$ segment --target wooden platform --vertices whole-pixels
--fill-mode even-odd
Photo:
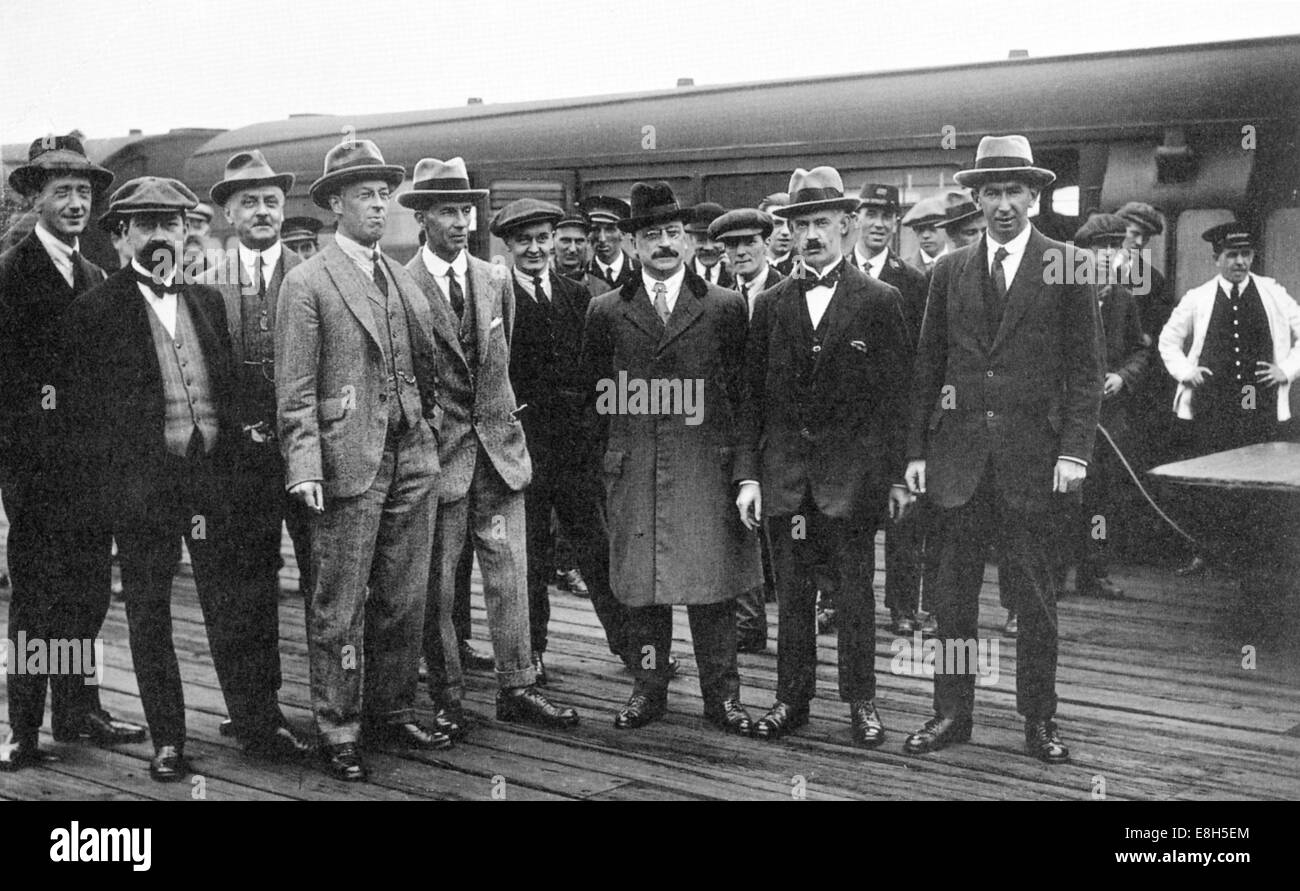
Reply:
[[[518,800],[791,799],[1086,799],[1300,799],[1300,604],[1284,598],[1261,606],[1242,602],[1233,582],[1219,577],[1184,582],[1159,569],[1139,568],[1114,573],[1131,598],[1120,602],[1068,599],[1060,605],[1059,723],[1074,756],[1067,766],[1049,767],[1023,756],[1021,722],[1014,709],[1016,643],[1000,639],[1000,680],[978,688],[974,741],[919,759],[902,754],[902,739],[930,714],[931,681],[890,673],[894,639],[885,627],[887,613],[878,608],[878,705],[890,735],[882,749],[867,753],[849,744],[847,709],[835,698],[835,637],[820,638],[817,698],[810,726],[778,744],[725,736],[705,724],[684,611],[678,610],[674,646],[684,670],[671,688],[668,719],[635,732],[615,731],[611,716],[630,690],[630,677],[607,649],[588,601],[555,592],[548,663],[553,698],[580,711],[583,723],[573,732],[554,732],[497,723],[493,716],[493,680],[471,674],[466,707],[475,720],[468,739],[449,752],[432,755],[371,755],[372,783],[340,785],[310,765],[288,766],[249,759],[216,731],[224,713],[191,577],[178,576],[173,602],[176,643],[187,691],[188,749],[207,799],[488,799],[496,795]],[[0,799],[189,799],[201,784],[159,785],[146,776],[150,745],[146,743],[108,751],[85,745],[57,747],[64,761],[53,767],[0,775]],[[294,593],[281,599],[282,703],[291,722],[310,728],[303,604]],[[119,716],[144,722],[129,655],[123,606],[115,601],[105,626],[104,704]],[[767,654],[740,656],[744,700],[756,717],[773,699],[776,666],[774,626]],[[1003,617],[990,567],[983,594],[981,633],[997,639]],[[476,575],[473,619],[475,639],[486,645],[486,621]],[[8,589],[0,590],[0,629],[6,629]],[[292,563],[284,572],[287,589],[297,585]]]

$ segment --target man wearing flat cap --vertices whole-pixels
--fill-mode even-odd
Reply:
[[[532,659],[540,685],[548,681],[543,657],[548,644],[551,516],[554,511],[567,538],[572,544],[594,608],[604,628],[610,652],[628,662],[626,635],[626,608],[613,597],[609,584],[609,547],[591,426],[584,416],[587,394],[580,364],[581,339],[591,295],[583,287],[550,272],[547,262],[554,227],[564,212],[547,202],[526,198],[506,204],[491,221],[491,232],[505,242],[510,252],[514,324],[510,347],[510,374],[532,464],[532,477],[525,494],[529,607]]]
[[[588,235],[590,239],[593,256],[585,283],[589,292],[594,296],[622,286],[636,277],[631,259],[623,251],[623,234],[618,225],[630,215],[630,205],[620,199],[606,196],[591,196],[579,202],[580,209],[586,214],[589,221]]]
[[[886,733],[875,703],[874,539],[885,516],[906,512],[910,499],[902,483],[903,428],[910,343],[897,289],[874,279],[843,258],[840,248],[859,200],[845,196],[841,176],[833,167],[794,170],[790,183],[791,202],[775,211],[790,220],[805,271],[760,294],[756,304],[745,357],[749,399],[741,415],[746,437],[732,476],[740,486],[736,504],[741,522],[753,530],[766,520],[780,607],[776,702],[754,727],[756,737],[777,739],[806,724],[816,689],[816,631],[814,609],[819,567],[827,566],[835,580],[839,658],[839,695],[849,706],[852,740],[863,747],[880,746]]]
[[[748,735],[752,722],[741,704],[736,652],[735,597],[761,582],[758,544],[732,513],[732,465],[742,447],[738,414],[744,405],[742,367],[748,313],[742,296],[704,281],[686,265],[689,210],[680,206],[667,182],[636,183],[631,190],[631,214],[619,226],[631,235],[641,267],[638,277],[591,302],[583,346],[583,360],[601,429],[606,503],[610,526],[610,568],[613,593],[628,609],[628,641],[635,661],[633,693],[614,719],[617,729],[641,728],[666,712],[673,604],[686,604],[699,671],[706,720],[725,731]]]
[[[931,275],[938,258],[949,252],[949,247],[939,227],[946,221],[946,209],[952,202],[944,196],[932,196],[919,201],[902,217],[902,224],[912,229],[918,241],[918,251],[907,258],[907,262],[924,273],[927,277]]]
[[[7,552],[12,585],[7,638],[48,641],[97,639],[109,606],[110,544],[107,527],[90,521],[70,479],[66,448],[75,429],[60,423],[64,361],[60,342],[63,319],[76,298],[105,280],[104,272],[81,255],[79,237],[89,222],[94,195],[105,193],[114,176],[89,160],[76,136],[37,139],[30,147],[28,163],[15,169],[8,180],[18,193],[32,200],[37,220],[31,233],[0,257],[0,494],[9,523]],[[9,745],[0,747],[0,770],[12,771],[54,758],[38,749],[38,734],[44,718],[46,687],[50,687],[53,735],[60,743],[85,737],[102,746],[143,740],[144,728],[113,718],[100,704],[99,687],[80,674],[15,673],[8,674]],[[15,665],[26,653],[10,656]]]
[[[768,248],[768,262],[783,278],[791,275],[794,265],[794,255],[791,249],[793,240],[788,220],[775,215],[775,209],[789,204],[790,196],[783,191],[765,196],[758,204],[758,210],[769,214],[773,222],[773,229]]]
[[[590,224],[586,216],[580,209],[572,208],[564,213],[556,225],[553,251],[555,268],[560,275],[579,284],[585,283],[590,255],[587,231]]]
[[[727,267],[725,247],[709,236],[709,225],[724,213],[724,209],[718,204],[711,202],[704,202],[691,208],[689,220],[686,225],[686,231],[694,246],[691,268],[694,273],[706,281],[730,290],[734,283],[734,276]]]
[[[472,256],[468,250],[469,228],[475,205],[488,191],[471,188],[464,160],[425,158],[416,165],[413,188],[399,197],[400,204],[413,211],[426,236],[425,244],[405,267],[431,304],[435,371],[442,416],[438,429],[441,467],[423,639],[429,694],[437,709],[435,720],[453,734],[465,733],[463,668],[453,618],[457,568],[467,547],[473,547],[481,570],[497,680],[496,715],[498,720],[569,729],[580,721],[576,710],[555,706],[540,689],[530,638],[529,575],[525,490],[534,476],[521,416],[529,407],[516,400],[511,378],[516,306],[507,271]],[[549,253],[549,231],[555,219],[526,204],[522,217],[546,218],[546,251],[534,240],[520,253]],[[545,277],[542,287],[553,286],[556,279]]]
[[[321,221],[312,217],[301,216],[284,218],[281,228],[281,243],[301,259],[307,260],[319,250],[318,237],[323,225]]]
[[[276,315],[275,370],[279,432],[287,492],[314,514],[311,548],[314,584],[307,607],[311,699],[327,772],[345,782],[365,781],[368,776],[360,745],[429,750],[450,748],[450,736],[417,723],[414,712],[438,473],[436,389],[429,303],[406,271],[379,250],[392,192],[404,181],[403,167],[387,164],[373,141],[348,139],[326,153],[323,174],[308,190],[313,202],[337,219],[335,242],[285,274]]]
[[[1029,221],[1028,211],[1055,175],[1034,164],[1028,140],[1020,136],[982,138],[973,169],[956,173],[958,184],[971,188],[989,223],[982,240],[938,260],[931,281],[912,387],[907,479],[913,494],[926,495],[938,511],[938,634],[948,655],[978,637],[979,598],[989,538],[997,537],[1011,602],[1018,606],[1017,710],[1025,717],[1025,752],[1047,763],[1063,763],[1069,756],[1056,728],[1057,594],[1048,539],[1042,534],[1078,494],[1092,456],[1102,392],[1101,336],[1096,296],[1091,283],[1055,280],[1048,270],[1080,268],[1075,247],[1045,238]],[[906,752],[917,755],[970,739],[976,680],[971,659],[935,667],[934,716],[904,742]]]
[[[210,188],[210,196],[238,237],[237,249],[226,253],[220,266],[206,270],[201,281],[216,288],[223,296],[231,339],[238,397],[236,412],[240,435],[233,451],[230,500],[238,521],[232,529],[238,540],[233,544],[234,564],[230,568],[242,585],[241,602],[250,615],[250,627],[259,642],[278,640],[278,574],[281,563],[282,524],[288,527],[300,572],[300,589],[308,598],[313,587],[309,512],[300,500],[289,497],[284,489],[285,471],[278,440],[274,361],[275,328],[281,287],[286,273],[302,262],[294,252],[285,250],[280,238],[285,199],[295,180],[292,174],[276,174],[259,149],[234,154],[227,163],[223,179]],[[278,654],[272,670],[279,678]],[[222,729],[237,731],[232,724]]]

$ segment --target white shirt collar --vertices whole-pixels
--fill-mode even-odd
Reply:
[[[768,273],[769,264],[764,262],[759,271],[753,278],[747,279],[741,274],[737,272],[735,277],[737,288],[745,287],[746,288],[751,287],[754,283],[764,281]]]
[[[867,258],[861,250],[861,245],[859,244],[854,246],[854,250],[856,265],[860,268],[865,264],[870,267],[870,275],[874,278],[879,279],[889,254],[888,247],[884,248],[871,258]]]
[[[516,267],[512,267],[515,279],[533,299],[537,300],[533,282],[533,275],[525,272]],[[542,289],[548,300],[552,295],[552,288],[549,278],[549,268],[541,271],[540,276]]]
[[[683,265],[670,277],[662,282],[666,287],[666,299],[669,312],[671,313],[674,307],[685,277],[685,266]],[[642,274],[643,284],[653,306],[655,286],[660,281],[650,276],[643,267]]]
[[[1005,248],[1009,256],[1017,256],[1023,253],[1032,231],[1032,225],[1028,223],[1019,234],[1006,243],[999,243],[986,232],[986,237],[988,241],[988,256],[989,268],[992,269],[993,256],[999,246]]]
[[[379,246],[367,247],[348,237],[340,231],[336,231],[334,237],[336,243],[345,254],[365,272],[372,277],[374,265],[373,256]]]
[[[270,271],[274,269],[279,262],[282,249],[282,244],[278,239],[272,246],[261,251],[264,272],[268,281],[270,277]],[[259,252],[252,249],[240,242],[238,246],[238,252],[241,264],[246,272],[251,276],[255,257]]]
[[[1233,284],[1220,274],[1215,276],[1215,280],[1218,288],[1222,289],[1223,293],[1230,295]],[[1238,285],[1239,293],[1244,293],[1253,278],[1253,273],[1248,273],[1247,278]]]
[[[170,336],[174,338],[176,331],[178,308],[178,294],[165,292],[160,296],[154,291],[137,281],[137,288],[146,300],[147,304],[159,319]],[[135,272],[146,277],[151,277],[152,273],[139,264],[138,260],[133,258],[131,264]],[[173,268],[172,275],[167,277],[166,280],[169,284],[176,274]]]
[[[427,270],[437,279],[445,278],[450,270],[455,272],[458,279],[463,281],[467,273],[468,263],[465,250],[460,251],[454,259],[449,263],[430,250],[427,245],[421,248],[421,255]]]
[[[74,239],[73,244],[69,245],[55,236],[46,229],[41,221],[37,221],[34,231],[57,269],[71,287],[74,282],[74,273],[72,255],[79,250],[79,239]]]
[[[598,257],[595,260],[597,266],[600,271],[606,274],[611,278],[617,278],[621,273],[624,261],[624,255],[621,249],[616,254],[616,259],[614,263],[607,265],[600,261]]]

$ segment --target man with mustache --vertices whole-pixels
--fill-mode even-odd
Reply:
[[[933,272],[913,379],[906,479],[914,495],[927,495],[938,512],[938,634],[946,654],[969,650],[978,636],[979,599],[990,538],[998,538],[1010,599],[1020,609],[1016,677],[1018,710],[1025,718],[1025,752],[1052,765],[1069,760],[1056,725],[1057,595],[1050,538],[1042,534],[1077,497],[1091,459],[1102,393],[1101,331],[1095,291],[1089,283],[1054,281],[1044,272],[1053,262],[1071,270],[1081,267],[1074,247],[1045,238],[1029,221],[1029,209],[1056,175],[1034,164],[1028,139],[1017,135],[981,139],[974,168],[956,173],[957,183],[972,189],[989,224],[982,240],[939,259]],[[976,667],[963,660],[934,668],[934,716],[904,742],[906,753],[927,753],[971,739]]]
[[[709,236],[709,225],[724,213],[724,209],[714,202],[706,202],[697,205],[691,209],[691,217],[685,228],[694,246],[691,264],[692,271],[707,282],[730,290],[734,284],[734,277],[731,271],[727,268],[725,246]]]
[[[639,728],[665,715],[674,604],[686,604],[698,666],[706,720],[725,731],[748,735],[752,721],[740,702],[734,598],[762,581],[757,544],[730,510],[734,492],[731,469],[743,445],[737,416],[744,406],[742,368],[747,312],[742,296],[705,282],[686,267],[688,209],[680,207],[667,182],[638,183],[631,189],[631,214],[618,225],[632,236],[642,269],[637,279],[592,300],[584,336],[583,360],[604,446],[603,470],[610,530],[610,568],[613,593],[628,609],[628,642],[635,664],[633,693],[613,721],[617,729]],[[683,401],[647,406],[597,397],[621,380],[700,396],[690,415]]]
[[[7,552],[12,584],[8,628],[8,640],[92,640],[97,638],[109,606],[110,540],[104,526],[86,522],[85,505],[73,497],[66,447],[76,430],[59,423],[63,363],[59,333],[66,313],[77,297],[105,280],[104,272],[81,255],[79,235],[85,230],[96,193],[103,194],[114,179],[111,172],[89,161],[76,136],[38,138],[30,147],[28,163],[15,169],[8,180],[18,193],[32,199],[37,219],[33,231],[0,257],[0,494],[9,523]],[[59,742],[88,738],[101,746],[142,741],[145,728],[113,718],[100,704],[99,687],[74,674],[16,673],[11,665],[8,678],[9,744],[0,748],[0,770],[11,771],[57,759],[37,747],[49,685],[54,738]],[[14,653],[10,660],[26,659],[26,653]]]
[[[586,281],[589,258],[589,242],[587,234],[589,222],[586,216],[581,210],[575,208],[568,211],[556,225],[554,243],[554,258],[556,271],[566,278],[581,284]]]
[[[439,471],[436,427],[439,418],[429,303],[406,271],[377,248],[386,227],[391,192],[405,180],[403,167],[387,164],[373,141],[349,138],[326,153],[323,172],[308,191],[314,204],[336,217],[335,242],[288,272],[283,281],[276,321],[275,366],[278,430],[285,467],[285,488],[313,514],[311,549],[315,582],[307,610],[311,701],[327,773],[342,782],[365,782],[369,776],[360,746],[430,751],[452,746],[449,734],[420,725],[415,715],[419,655]]]
[[[413,211],[426,236],[425,244],[406,267],[429,301],[435,346],[432,362],[441,414],[437,430],[441,468],[422,646],[428,667],[428,692],[437,709],[436,722],[454,736],[467,731],[462,704],[465,688],[459,643],[453,620],[457,569],[467,548],[472,547],[481,568],[498,688],[495,713],[499,721],[530,723],[551,728],[572,728],[580,721],[576,710],[554,705],[541,690],[531,642],[529,564],[525,492],[534,472],[520,415],[530,407],[517,401],[510,377],[516,306],[505,271],[468,253],[469,227],[476,203],[487,196],[487,190],[471,188],[464,160],[425,158],[416,165],[413,188],[399,197],[400,204]],[[531,253],[534,267],[543,272],[550,239],[547,225],[544,251],[536,233],[519,253]],[[551,561],[538,555],[548,569]]]
[[[775,211],[790,220],[806,271],[762,293],[757,300],[745,355],[749,400],[742,415],[746,439],[733,475],[741,488],[735,501],[741,522],[753,530],[766,520],[780,606],[776,703],[753,727],[756,737],[775,740],[806,724],[816,689],[816,631],[814,611],[818,567],[827,566],[836,580],[840,696],[849,706],[853,742],[872,749],[882,743],[886,733],[875,703],[874,538],[883,518],[905,513],[911,500],[901,480],[907,370],[911,347],[897,289],[876,280],[843,259],[840,248],[859,200],[845,196],[841,177],[833,167],[793,172],[789,189],[791,203]]]
[[[623,249],[623,235],[618,226],[619,222],[627,218],[631,210],[627,202],[609,196],[591,196],[579,202],[579,208],[586,214],[589,221],[588,234],[594,254],[585,283],[589,292],[594,296],[622,286],[636,277],[632,262]]]
[[[773,219],[773,229],[768,248],[768,257],[770,265],[783,277],[789,276],[792,272],[794,264],[794,256],[792,249],[793,239],[788,220],[775,215],[775,209],[789,204],[789,194],[782,192],[770,194],[760,201],[757,209],[768,214]]]

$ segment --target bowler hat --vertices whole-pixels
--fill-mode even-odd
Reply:
[[[184,214],[199,205],[198,199],[190,189],[178,180],[163,177],[143,176],[131,180],[119,187],[110,198],[107,211],[99,220],[100,228],[111,231],[124,216],[141,213],[175,213]]]
[[[328,199],[346,184],[359,180],[376,179],[384,181],[394,190],[405,180],[404,168],[399,165],[387,165],[374,141],[349,139],[332,148],[325,157],[323,175],[310,186],[309,195],[316,205],[326,210],[330,207]]]
[[[1026,137],[1020,135],[984,136],[978,146],[974,168],[956,172],[953,177],[960,186],[976,187],[985,182],[1011,179],[1024,181],[1036,188],[1043,188],[1055,181],[1056,177],[1052,171],[1035,166],[1029,142]]]
[[[788,218],[812,211],[824,209],[838,209],[853,213],[858,207],[858,199],[845,197],[842,178],[836,169],[828,166],[819,166],[810,171],[799,167],[793,172],[789,185],[790,203],[785,206],[773,209],[772,214],[784,218]]]
[[[287,195],[296,180],[293,174],[275,174],[260,150],[254,149],[237,153],[230,158],[226,164],[222,180],[212,186],[209,193],[212,200],[217,206],[224,206],[228,198],[241,189],[262,185],[274,185]]]
[[[9,176],[9,184],[23,196],[32,197],[40,191],[48,177],[64,175],[84,177],[89,180],[94,191],[103,192],[113,183],[114,176],[112,172],[90,161],[87,157],[80,139],[73,135],[57,137],[48,136],[35,140],[29,148],[28,163],[15,169]]]
[[[707,233],[712,222],[724,214],[724,208],[719,204],[712,202],[705,202],[696,205],[690,209],[690,218],[684,227],[687,232],[703,234]]]
[[[1231,221],[1214,226],[1204,232],[1202,238],[1212,244],[1213,251],[1216,256],[1226,250],[1254,249],[1256,245],[1256,237],[1251,228],[1238,221]]]
[[[511,202],[499,210],[489,224],[490,233],[502,239],[520,228],[539,223],[548,223],[555,224],[565,216],[561,208],[551,203],[532,198],[522,198]]]
[[[463,158],[455,157],[445,161],[433,158],[424,158],[417,163],[414,171],[412,189],[398,196],[399,203],[404,207],[415,210],[422,210],[440,202],[472,202],[489,194],[488,190],[471,188],[466,166]]]
[[[674,221],[687,221],[691,216],[691,210],[680,206],[667,182],[657,181],[652,183],[638,182],[633,185],[631,192],[630,213],[627,218],[617,221],[618,228],[623,232],[632,233],[649,226]]]
[[[725,237],[738,237],[758,235],[765,239],[770,236],[774,228],[773,218],[763,211],[747,208],[742,208],[729,211],[714,219],[707,231],[711,240],[719,240]]]
[[[1127,222],[1139,226],[1151,235],[1160,235],[1163,231],[1163,223],[1159,211],[1149,204],[1135,201],[1131,201],[1119,208],[1115,213]]]

